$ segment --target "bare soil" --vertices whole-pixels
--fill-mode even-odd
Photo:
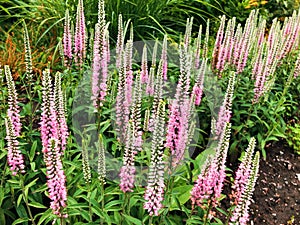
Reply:
[[[270,225],[300,225],[300,156],[295,154],[292,149],[288,147],[282,142],[278,142],[271,145],[267,150],[267,161],[261,160],[260,165],[260,171],[253,198],[253,202],[250,210],[252,218],[251,219],[250,224],[261,225],[265,224]]]

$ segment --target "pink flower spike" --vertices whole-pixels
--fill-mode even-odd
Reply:
[[[143,85],[145,83],[147,83],[148,79],[148,69],[147,62],[148,64],[147,59],[147,48],[146,43],[143,48],[142,58],[141,67],[141,77]]]
[[[163,160],[164,133],[164,129],[165,123],[164,125],[165,115],[165,103],[160,99],[157,110],[155,118],[153,136],[151,148],[151,159],[148,176],[148,185],[147,185],[144,197],[146,201],[144,204],[144,207],[148,212],[150,216],[154,215],[157,216],[159,215],[159,211],[163,206],[162,202],[164,198],[164,186],[165,188],[164,179],[164,170],[165,164]]]
[[[16,136],[14,131],[14,127],[12,121],[10,117],[6,117],[5,120],[6,131],[7,135],[6,136],[8,153],[7,156],[8,164],[12,173],[13,176],[17,175],[17,173],[25,173],[24,167],[25,168],[23,157],[19,148],[19,143]]]
[[[167,71],[168,67],[167,56],[167,35],[164,36],[164,37],[162,49],[162,53],[161,57],[162,63],[162,72],[164,80],[167,80]]]
[[[69,66],[68,67],[71,65],[72,55],[72,37],[70,23],[69,11],[67,8],[65,15],[65,22],[64,27],[63,42],[64,52],[65,62],[65,66]]]
[[[79,63],[80,66],[82,66],[84,58],[85,58],[86,50],[86,33],[84,10],[83,4],[83,0],[79,0],[78,2],[76,18],[75,36],[74,38],[75,44],[74,48],[75,58],[76,62]]]

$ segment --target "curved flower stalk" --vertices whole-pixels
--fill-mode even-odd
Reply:
[[[81,67],[86,54],[86,32],[84,11],[83,0],[79,0],[78,2],[76,18],[76,25],[75,30],[74,43],[75,41],[74,48],[75,60]]]
[[[218,199],[220,198],[223,186],[224,180],[226,176],[225,171],[225,164],[228,150],[229,146],[231,127],[231,123],[226,123],[225,128],[222,133],[220,141],[219,141],[215,156],[211,160],[207,160],[191,192],[191,198],[193,207],[196,205],[206,208],[207,206],[203,205],[207,203],[214,208],[218,203]]]
[[[233,96],[234,89],[235,83],[236,73],[231,71],[228,84],[224,99],[223,103],[220,107],[218,115],[218,118],[216,122],[216,135],[219,136],[223,131],[225,127],[225,124],[230,122],[231,114],[232,113],[231,111]]]
[[[8,88],[8,105],[7,116],[10,117],[11,121],[13,125],[14,131],[16,137],[20,136],[22,126],[20,120],[20,110],[18,104],[18,99],[17,101],[18,96],[15,88],[15,84],[12,77],[10,69],[8,65],[5,65],[4,68],[4,72],[6,77]]]
[[[5,120],[6,131],[7,135],[6,136],[8,153],[7,156],[8,164],[12,173],[13,176],[17,175],[17,173],[23,173],[25,172],[24,168],[25,168],[23,156],[19,148],[19,143],[17,139],[17,137],[14,130],[14,126],[12,121],[10,117],[6,117]]]
[[[144,197],[146,201],[144,204],[144,208],[149,212],[150,216],[159,216],[159,210],[163,207],[162,202],[164,198],[164,186],[165,188],[164,179],[164,170],[165,164],[163,160],[164,146],[164,137],[165,115],[165,103],[161,100],[159,103],[155,122],[154,127],[152,143],[151,148],[151,159],[148,176],[148,184],[146,188],[145,195]]]
[[[65,13],[65,18],[64,29],[63,40],[64,54],[65,62],[64,60],[65,66],[69,67],[71,66],[72,56],[72,38],[70,22],[69,10],[67,9]]]
[[[62,141],[60,137],[65,131],[60,129],[58,118],[58,114],[65,115],[61,112],[56,112],[62,107],[63,103],[57,104],[60,105],[58,109],[55,108],[55,102],[54,95],[52,89],[52,83],[50,75],[50,70],[48,69],[43,72],[43,78],[42,83],[43,87],[42,102],[42,112],[40,126],[41,124],[41,137],[43,146],[42,151],[44,155],[44,160],[46,164],[47,170],[47,182],[49,194],[49,197],[52,201],[50,206],[52,209],[54,214],[58,215],[60,217],[65,217],[68,215],[63,213],[63,209],[65,208],[66,204],[66,199],[67,193],[65,183],[65,178],[61,159],[63,151],[62,150]],[[58,86],[57,90],[58,90],[56,95],[59,103],[60,89]]]
[[[33,77],[32,71],[32,57],[31,52],[30,41],[26,24],[24,21],[24,41],[25,55],[25,59],[26,73],[28,81],[31,82],[32,80],[32,75]]]
[[[245,154],[242,159],[242,161],[238,168],[236,172],[234,183],[232,187],[233,191],[232,193],[233,199],[235,204],[239,204],[237,203],[240,202],[242,194],[244,193],[251,171],[252,159],[256,143],[256,141],[254,137],[252,137],[246,150]]]
[[[255,184],[257,179],[259,168],[259,159],[260,157],[259,152],[256,152],[255,156],[252,162],[251,163],[251,169],[249,177],[246,182],[246,186],[245,184],[244,190],[241,194],[240,200],[236,203],[236,207],[234,209],[232,216],[231,216],[229,225],[246,225],[249,220],[249,215],[248,211],[249,209],[250,203],[254,189]]]

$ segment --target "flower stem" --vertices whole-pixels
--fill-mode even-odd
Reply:
[[[32,223],[32,225],[36,225],[35,221],[34,223],[34,218],[33,218],[31,210],[29,206],[28,200],[25,192],[24,181],[25,183],[24,179],[24,175],[23,177],[20,173],[19,176],[21,183],[20,181],[21,185],[22,192],[24,203],[25,201],[26,206],[30,219]]]
[[[212,205],[210,201],[208,207],[208,208],[204,218],[204,222],[203,225],[205,225],[209,222],[208,221],[209,214],[212,208]]]
[[[149,225],[152,225],[153,216],[150,216],[149,221]]]

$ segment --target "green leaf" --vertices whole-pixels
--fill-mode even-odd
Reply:
[[[20,224],[26,222],[30,221],[29,220],[28,218],[20,218],[16,220],[15,220],[12,225]]]
[[[1,224],[5,225],[6,223],[6,221],[4,212],[0,207],[0,224]]]
[[[124,214],[122,215],[124,216],[126,220],[130,222],[130,224],[141,225],[142,225],[142,221],[131,216]]]
[[[31,206],[35,208],[48,208],[40,203],[36,202],[31,202],[30,201],[29,206]]]
[[[23,205],[19,205],[19,207],[16,207],[16,209],[17,213],[20,218],[28,218],[27,212],[24,206]]]
[[[123,201],[121,200],[115,200],[113,201],[112,201],[108,203],[105,205],[105,209],[107,209],[109,211],[108,209],[112,207],[112,206],[119,205],[121,206],[123,203]]]
[[[37,145],[37,140],[35,140],[32,144],[29,156],[30,162],[33,162],[36,151]]]
[[[171,203],[170,210],[173,210],[180,209],[182,204],[183,206],[190,198],[190,193],[193,187],[193,185],[182,185],[184,186],[180,186],[173,189],[173,191]]]
[[[17,200],[17,206],[18,208],[22,200],[23,194],[20,194]]]
[[[52,215],[52,210],[50,209],[49,208],[46,212],[42,213],[42,215],[40,219],[39,220],[38,224],[37,225],[45,224],[44,223],[44,221],[49,217]]]

